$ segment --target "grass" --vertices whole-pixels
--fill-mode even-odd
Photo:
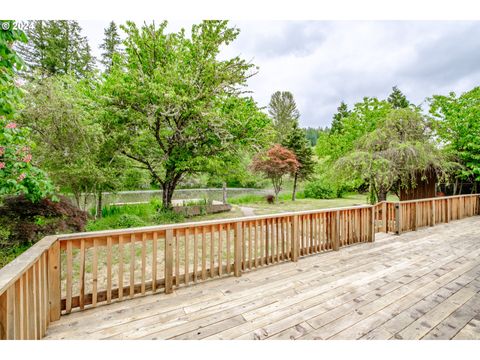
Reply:
[[[278,202],[272,204],[268,204],[264,196],[244,196],[229,200],[233,203],[236,203],[242,206],[254,208],[254,214],[261,215],[295,211],[299,211],[320,209],[342,207],[367,204],[367,195],[354,193],[348,194],[341,198],[331,199],[316,199],[304,198],[303,192],[299,192],[296,202],[291,200],[291,193],[280,194]],[[389,195],[388,200],[391,201],[396,201],[397,197]]]

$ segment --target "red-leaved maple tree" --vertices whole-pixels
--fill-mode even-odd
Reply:
[[[283,177],[288,174],[292,175],[296,172],[300,165],[294,153],[278,144],[276,144],[265,153],[257,154],[254,158],[251,167],[252,170],[256,172],[261,173],[272,181],[276,201],[278,201],[278,195],[281,190],[281,188],[283,181]]]

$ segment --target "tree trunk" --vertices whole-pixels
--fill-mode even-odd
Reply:
[[[385,201],[387,200],[387,192],[382,190],[379,190],[378,195],[378,202]]]
[[[226,182],[223,182],[222,186],[223,198],[223,204],[227,204],[227,186]]]
[[[174,187],[169,183],[164,183],[162,186],[163,191],[162,198],[162,205],[163,209],[171,209],[172,207],[172,200]]]
[[[292,201],[295,201],[296,199],[297,182],[298,178],[298,173],[295,173],[294,180],[292,196]]]
[[[102,196],[103,194],[101,190],[98,193],[97,203],[96,212],[96,217],[98,218],[102,218],[102,213],[103,201]]]

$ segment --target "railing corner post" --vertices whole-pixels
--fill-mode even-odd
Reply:
[[[395,233],[398,235],[400,235],[402,230],[402,219],[401,204],[402,203],[398,202],[396,203],[395,204],[395,224],[396,228]]]
[[[373,204],[370,209],[370,231],[369,238],[370,242],[374,242],[375,240],[376,229],[375,224],[375,207]]]
[[[165,290],[165,294],[169,294],[173,292],[173,229],[167,229],[165,233]]]
[[[48,293],[49,315],[51,322],[59,320],[61,315],[61,272],[60,265],[61,267],[60,256],[60,241],[56,240],[51,246],[48,250],[48,275],[47,273],[48,281]]]
[[[234,276],[239,277],[241,276],[242,249],[243,235],[243,222],[239,221],[235,224],[234,247]]]

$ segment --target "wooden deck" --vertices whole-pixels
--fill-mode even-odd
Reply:
[[[309,256],[296,262],[289,262],[245,273],[240,278],[230,277],[179,289],[170,295],[158,294],[98,307],[93,309],[62,316],[60,320],[51,324],[47,331],[46,339],[480,339],[480,216],[453,222],[399,235],[378,234],[375,242],[348,247],[341,251]]]

